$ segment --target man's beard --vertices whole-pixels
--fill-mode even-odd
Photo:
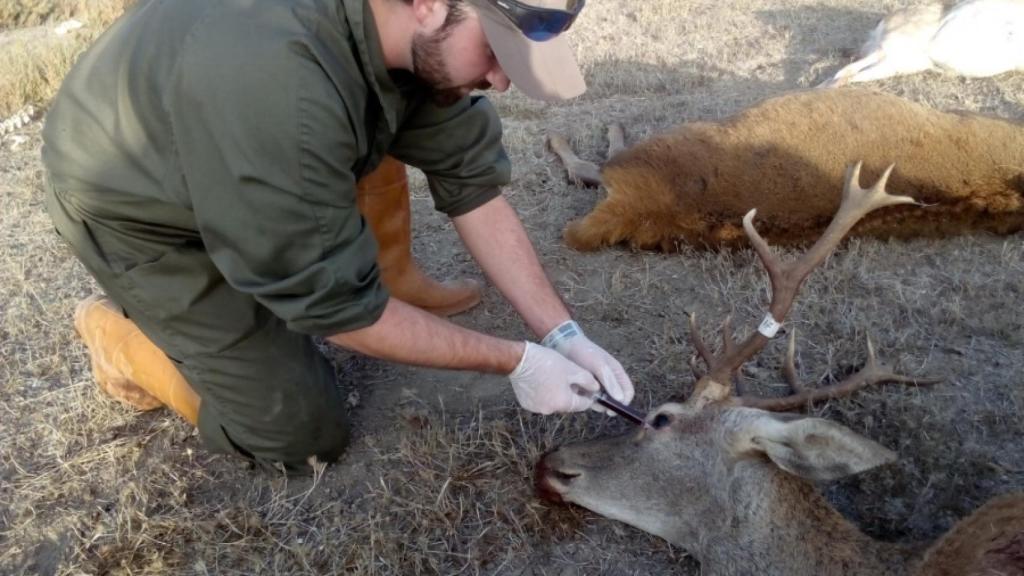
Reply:
[[[463,90],[457,87],[453,87],[450,75],[442,57],[442,44],[447,37],[442,30],[429,36],[419,33],[414,36],[412,46],[413,72],[419,79],[430,87],[432,91],[432,99],[435,104],[441,107],[451,106],[463,98]]]

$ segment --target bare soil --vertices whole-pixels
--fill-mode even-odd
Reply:
[[[91,380],[87,356],[70,323],[74,303],[97,288],[54,233],[42,205],[39,120],[0,139],[0,574],[322,574],[699,574],[699,567],[680,549],[626,526],[575,508],[553,507],[533,497],[530,474],[535,457],[556,444],[625,430],[627,424],[595,414],[543,417],[521,412],[504,378],[391,365],[335,350],[329,352],[350,395],[354,443],[342,461],[311,478],[286,478],[205,451],[190,427],[166,411],[136,414],[99,394]],[[613,249],[591,254],[572,253],[560,241],[564,223],[589,211],[601,192],[571,187],[542,140],[549,129],[567,133],[585,158],[600,160],[606,122],[623,122],[629,143],[684,121],[719,119],[767,97],[814,85],[846,63],[880,17],[898,5],[889,0],[695,2],[604,0],[590,3],[572,33],[590,88],[582,99],[559,105],[535,103],[514,92],[493,98],[503,117],[515,178],[505,193],[520,213],[554,282],[589,335],[619,357],[638,386],[637,406],[647,409],[688,392],[691,383],[685,313],[696,310],[710,325],[731,311],[736,326],[752,327],[762,316],[767,283],[750,250],[727,254],[690,251],[669,255]],[[1024,236],[979,236],[933,241],[850,241],[809,280],[787,324],[799,330],[799,364],[807,381],[826,383],[857,368],[864,358],[864,335],[871,334],[881,356],[912,375],[942,376],[945,382],[929,388],[883,387],[812,409],[899,452],[899,462],[822,488],[832,502],[867,532],[888,541],[928,542],[994,495],[1024,489],[1024,385],[1024,312]],[[944,110],[965,109],[1024,121],[1024,73],[972,80],[933,72],[874,83],[875,87]],[[434,212],[421,176],[414,183],[414,253],[430,275],[483,277],[444,217]],[[453,321],[483,332],[513,338],[529,338],[526,327],[492,287],[481,305]],[[746,369],[747,386],[763,394],[782,394],[779,366],[783,343],[778,341]]]

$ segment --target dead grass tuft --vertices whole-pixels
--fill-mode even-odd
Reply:
[[[88,25],[104,28],[123,12],[135,0],[10,0],[0,5],[0,31],[47,25],[53,25],[68,19],[76,19]]]
[[[16,0],[12,3],[0,3],[0,121],[29,104],[40,106],[47,104],[56,93],[64,76],[77,58],[134,0]],[[53,29],[60,22],[72,17],[85,25],[81,28],[62,35],[56,34]]]
[[[574,509],[552,509],[536,499],[532,492],[532,465],[544,449],[536,444],[537,430],[530,430],[521,418],[510,422],[483,418],[483,413],[465,423],[448,421],[445,415],[407,409],[403,415],[412,428],[402,437],[397,452],[377,452],[379,466],[386,472],[368,494],[376,509],[367,516],[378,525],[367,548],[353,548],[352,565],[398,573],[404,569],[414,573],[501,573],[503,566],[521,563],[537,542],[564,540],[582,526],[582,511]],[[549,429],[542,446],[550,446],[553,440]]]
[[[321,467],[311,480],[244,474],[207,459],[200,461],[187,449],[184,458],[174,456],[176,444],[183,442],[180,425],[154,421],[151,428],[133,431],[69,462],[61,462],[11,487],[25,499],[11,506],[12,520],[48,523],[46,532],[0,532],[8,546],[0,558],[0,567],[30,571],[52,569],[59,573],[120,574],[200,573],[237,574],[265,573],[430,574],[516,574],[528,567],[569,566],[587,573],[653,566],[672,558],[673,551],[658,539],[620,528],[597,535],[587,525],[603,521],[582,509],[548,505],[534,498],[531,487],[531,463],[556,440],[581,434],[580,422],[546,422],[536,418],[493,419],[481,414],[459,422],[429,407],[405,407],[398,446],[384,449],[369,441],[364,455],[373,461],[366,486],[358,493],[338,490],[333,472]],[[581,536],[601,541],[600,552],[580,552],[572,543]],[[103,481],[103,496],[91,492],[77,477]],[[203,492],[194,490],[201,485],[221,487]]]
[[[26,104],[38,105],[49,101],[56,93],[64,76],[86,45],[80,38],[54,36],[43,42],[30,38],[12,41],[0,46],[0,118],[6,118],[20,109]]]

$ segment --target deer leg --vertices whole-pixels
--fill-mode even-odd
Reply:
[[[877,60],[868,64],[846,78],[844,83],[866,82],[921,72],[933,68],[933,63],[926,55],[904,54],[886,56],[883,52]],[[869,57],[859,62],[868,61]]]
[[[882,62],[885,54],[880,50],[875,50],[868,55],[849,64],[841,69],[829,79],[819,84],[817,88],[836,88],[853,82],[864,81],[857,76],[866,70]]]
[[[601,186],[600,168],[596,164],[582,160],[575,154],[565,137],[558,134],[549,134],[547,140],[548,146],[559,158],[566,170],[569,181],[574,184],[594,187]]]
[[[889,59],[883,59],[881,62],[867,67],[862,70],[850,78],[848,82],[867,82],[897,76],[905,75],[923,71],[929,69],[930,65],[925,64],[913,65],[909,65],[905,62],[901,63],[896,63]]]

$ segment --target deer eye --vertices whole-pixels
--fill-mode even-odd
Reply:
[[[672,420],[670,416],[664,413],[660,413],[655,416],[651,422],[651,426],[655,429],[660,429],[665,427],[671,424]]]

